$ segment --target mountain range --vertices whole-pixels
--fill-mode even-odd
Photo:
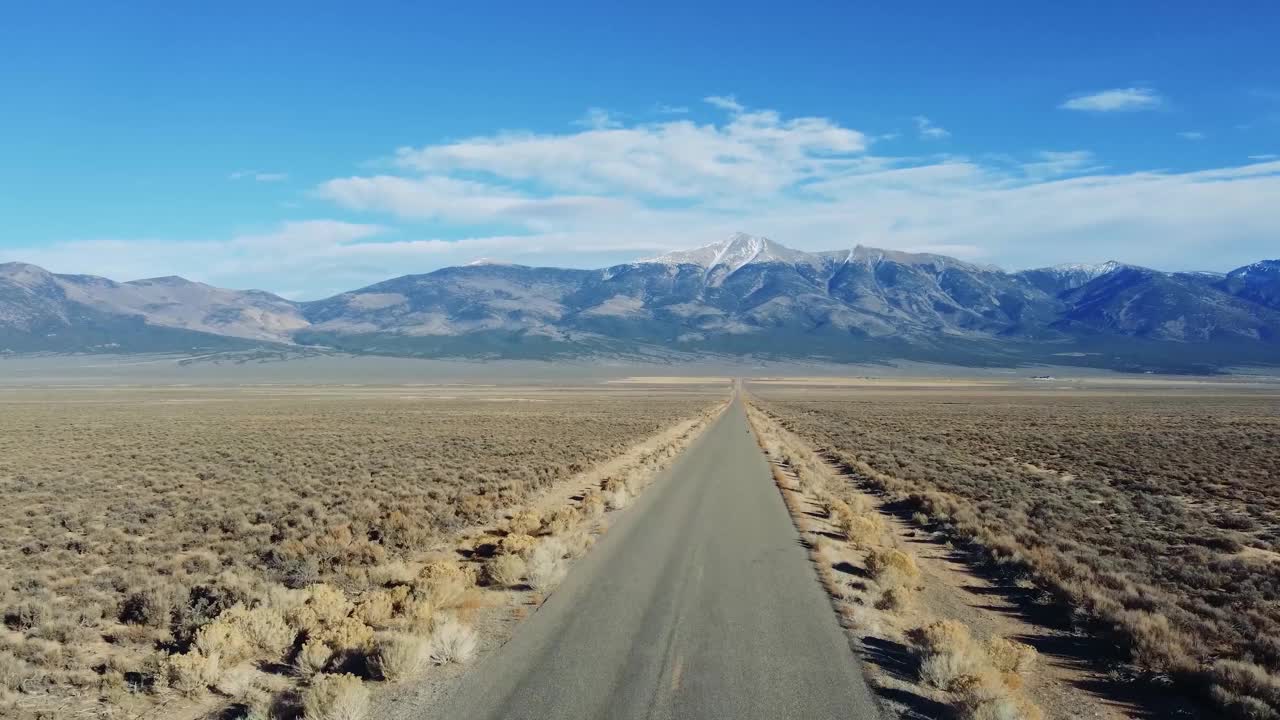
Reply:
[[[1226,273],[1161,271],[1117,263],[1060,266],[1014,272],[944,256],[864,248],[812,253],[789,248],[766,238],[738,234],[704,247],[596,270],[533,267],[485,262],[400,277],[321,300],[297,303],[260,290],[227,290],[175,277],[118,282],[95,276],[55,274],[24,263],[0,263],[0,352],[198,352],[262,347],[316,347],[346,352],[433,357],[526,358],[612,357],[666,361],[710,356],[859,362],[898,358],[975,365],[1046,362],[1161,371],[1205,371],[1238,364],[1280,364],[1280,260],[1265,260]]]

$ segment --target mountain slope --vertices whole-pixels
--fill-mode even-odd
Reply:
[[[307,324],[294,304],[265,292],[225,290],[172,277],[121,283],[95,276],[54,274],[32,265],[8,262],[0,265],[0,349],[78,351],[128,348],[142,350],[239,347],[253,344],[244,341],[291,342],[291,333]]]
[[[1280,337],[1280,314],[1269,308],[1217,290],[1214,275],[1190,273],[1167,274],[1143,268],[1126,267],[1101,276],[1070,292],[1064,298],[1069,306],[1056,326],[1063,329],[1086,329],[1092,332],[1107,332],[1127,336],[1182,342],[1206,342],[1218,340],[1252,340],[1273,341]]]
[[[1280,260],[1265,260],[1231,271],[1218,282],[1217,286],[1226,292],[1236,297],[1266,306],[1272,309],[1280,310]]]
[[[593,271],[481,263],[395,278],[318,301],[294,303],[264,292],[225,290],[172,277],[120,283],[92,276],[54,275],[32,265],[0,264],[0,348],[81,350],[113,345],[115,335],[173,345],[207,340],[294,343],[359,352],[425,356],[543,358],[596,356],[673,359],[711,354],[856,361],[898,358],[977,364],[1061,360],[1123,367],[1207,367],[1244,362],[1280,362],[1280,261],[1264,261],[1227,273],[1167,273],[1110,262],[1008,272],[939,255],[909,253],[864,247],[816,253],[796,251],[766,238],[738,234],[707,246]]]

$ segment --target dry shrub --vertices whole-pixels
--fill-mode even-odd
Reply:
[[[821,500],[825,515],[829,519],[833,521],[833,524],[837,524],[840,517],[853,514],[852,510],[846,502],[839,498],[822,493],[826,496]]]
[[[392,593],[387,591],[374,591],[366,594],[356,605],[354,616],[364,623],[375,628],[381,628],[386,627],[394,615],[395,601]]]
[[[999,637],[990,637],[985,644],[986,653],[997,670],[1003,673],[1028,674],[1035,664],[1038,654],[1034,648],[1026,644]]]
[[[303,643],[295,657],[293,665],[297,674],[302,677],[310,677],[326,669],[335,652],[327,645],[320,641],[308,641]]]
[[[418,591],[428,596],[436,608],[446,608],[455,607],[462,603],[468,591],[475,586],[477,577],[474,568],[460,566],[457,562],[438,560],[425,565],[415,582]]]
[[[1256,664],[1231,660],[1220,660],[1211,667],[1211,693],[1213,698],[1236,717],[1251,720],[1270,720],[1280,717],[1280,678]]]
[[[405,585],[412,584],[420,569],[400,560],[393,560],[369,569],[368,576],[371,583],[378,586]]]
[[[372,651],[369,657],[370,668],[376,676],[388,681],[397,682],[416,676],[426,668],[431,660],[431,644],[429,639],[405,633],[383,633],[376,636]]]
[[[514,513],[508,524],[508,532],[514,534],[532,535],[537,533],[541,529],[543,521],[541,513],[533,509],[523,509]]]
[[[361,653],[367,650],[373,635],[373,629],[354,617],[346,617],[308,636],[308,640],[321,642],[325,644],[337,653]]]
[[[127,595],[121,604],[119,618],[123,623],[155,627],[166,627],[170,622],[173,610],[178,605],[178,589],[170,584],[159,583],[147,588]]]
[[[979,647],[971,643],[950,648],[944,651],[926,655],[921,662],[919,670],[920,679],[928,684],[941,689],[954,691],[969,678],[978,677],[989,670],[989,661],[982,653]]]
[[[518,555],[511,555],[503,554],[490,559],[485,565],[485,577],[490,585],[503,588],[516,586],[520,584],[526,572],[526,562]]]
[[[627,482],[624,478],[610,477],[601,482],[601,488],[606,508],[610,510],[620,510],[627,506],[631,497],[631,492]]]
[[[1043,714],[1039,707],[1023,696],[1011,692],[997,674],[985,673],[977,676],[969,676],[962,678],[954,689],[956,696],[955,707],[958,717],[962,720],[1042,720]]]
[[[325,584],[316,584],[306,588],[305,601],[288,612],[286,618],[291,625],[311,636],[347,617],[355,607],[341,590]]]
[[[527,557],[538,544],[538,540],[531,535],[527,534],[511,533],[501,538],[497,545],[497,553],[505,555],[516,555],[522,557]]]
[[[1135,664],[1146,670],[1159,673],[1193,672],[1197,670],[1194,655],[1184,634],[1175,629],[1166,615],[1139,610],[1116,610],[1111,613],[1128,634],[1130,656]]]
[[[866,548],[874,544],[880,537],[883,527],[883,523],[878,516],[856,515],[848,515],[839,517],[838,528],[853,547]]]
[[[954,693],[958,716],[967,720],[1040,720],[1042,713],[1032,702],[1014,692],[1021,683],[1018,673],[1028,671],[1035,660],[1035,650],[1025,645],[995,637],[981,645],[975,642],[966,625],[956,621],[941,620],[908,632],[908,639],[921,657],[919,672],[921,680],[928,684]]]
[[[407,608],[413,596],[413,590],[412,585],[395,585],[385,590],[392,603],[393,611],[393,615],[397,617],[403,616],[407,614]]]
[[[981,649],[974,641],[966,625],[957,621],[941,620],[908,632],[908,639],[921,656],[920,675],[923,682],[948,691],[968,677],[977,677],[990,667],[990,662]]]
[[[402,615],[407,619],[410,627],[416,632],[424,632],[429,633],[432,629],[437,618],[437,607],[429,595],[415,593],[408,596],[400,605]]]
[[[433,545],[452,543],[467,522],[494,523],[498,508],[516,508],[554,484],[614,457],[656,430],[698,413],[712,402],[710,395],[631,399],[623,404],[604,394],[526,403],[494,403],[472,399],[434,403],[428,414],[397,399],[286,397],[228,390],[220,403],[165,402],[156,396],[191,399],[188,390],[111,391],[112,401],[86,404],[0,400],[0,478],[8,501],[0,504],[0,558],[5,559],[0,606],[0,695],[17,686],[58,708],[58,716],[87,717],[94,712],[148,716],[169,714],[143,690],[167,688],[170,655],[147,658],[157,647],[182,651],[179,685],[199,692],[198,657],[217,658],[224,670],[239,656],[275,672],[268,659],[295,661],[308,671],[360,666],[355,657],[330,658],[336,646],[359,642],[371,628],[432,628],[434,608],[468,600],[445,583],[420,583],[416,560]],[[523,529],[573,536],[573,512],[564,512]],[[393,617],[386,619],[386,601],[367,592],[372,587],[392,594]],[[293,650],[300,635],[308,651]]]
[[[447,617],[439,622],[431,638],[431,651],[430,656],[433,663],[440,665],[451,663],[465,664],[474,659],[478,651],[478,639],[474,630],[469,626],[462,624],[456,617]]]
[[[252,647],[242,631],[232,623],[221,623],[216,621],[206,625],[198,630],[193,645],[195,652],[207,657],[224,658],[228,664],[234,664],[252,655]]]
[[[584,494],[581,502],[582,512],[586,519],[597,519],[604,515],[606,511],[606,504],[603,492],[597,488],[590,488]]]
[[[273,662],[279,661],[294,644],[296,632],[292,630],[279,610],[264,605],[248,610],[242,605],[235,605],[219,615],[215,621],[204,627],[197,633],[197,644],[208,653],[219,652],[226,664],[233,665],[251,656]],[[226,629],[213,637],[209,631],[220,627]],[[220,647],[219,641],[227,645]]]
[[[1105,647],[1122,647],[1137,669],[1173,680],[1172,687],[1195,698],[1212,696],[1220,706],[1214,716],[1262,717],[1278,711],[1253,694],[1234,694],[1213,680],[1211,668],[1218,659],[1257,664],[1271,673],[1280,672],[1280,656],[1270,638],[1280,637],[1280,565],[1239,549],[1242,543],[1262,551],[1280,551],[1280,535],[1262,530],[1280,509],[1280,488],[1274,469],[1280,466],[1280,433],[1274,397],[1241,393],[1191,399],[1169,394],[1084,393],[1071,396],[1016,395],[993,391],[969,396],[946,391],[875,398],[783,399],[768,404],[783,426],[837,458],[866,488],[903,501],[919,523],[929,523],[950,539],[970,545],[1003,571],[1022,575],[1053,596],[1065,616],[1096,635]]]
[[[329,675],[322,674],[314,678],[311,684],[303,694],[303,704],[305,720],[363,720],[368,716],[369,696],[368,690],[359,678],[349,674]]]
[[[900,550],[892,548],[879,548],[871,550],[866,559],[866,568],[868,572],[881,586],[888,587],[898,585],[907,585],[914,582],[919,577],[920,572],[913,556]]]
[[[34,670],[24,661],[18,658],[8,650],[0,650],[0,696],[6,691],[19,691],[28,681],[36,676]]]
[[[194,696],[204,692],[208,686],[218,682],[221,663],[217,654],[207,656],[197,650],[183,654],[171,656],[167,664],[167,681],[169,686],[183,695]]]
[[[609,510],[620,510],[625,508],[629,504],[631,497],[627,490],[623,489],[604,493],[605,506]]]
[[[220,693],[229,697],[251,699],[257,688],[258,671],[252,666],[248,664],[242,664],[221,672],[214,685],[215,689]]]
[[[579,558],[585,555],[595,541],[595,537],[583,528],[580,527],[573,531],[556,537],[563,542],[568,557],[573,558]]]
[[[567,563],[563,560],[566,553],[566,547],[560,539],[552,537],[546,539],[537,546],[531,554],[526,564],[526,572],[529,586],[540,592],[546,592],[552,589],[562,581],[567,572]]]
[[[570,506],[563,506],[555,510],[546,520],[543,527],[550,535],[565,535],[576,529],[581,523],[583,519],[581,510]]]
[[[47,602],[27,600],[6,607],[3,616],[4,623],[9,629],[17,631],[24,631],[33,629],[41,625],[51,614],[51,608]]]
[[[904,612],[912,607],[913,595],[908,588],[901,586],[891,586],[884,590],[875,601],[874,605],[876,609],[892,612]]]

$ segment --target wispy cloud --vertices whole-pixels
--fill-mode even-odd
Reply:
[[[238,170],[229,174],[229,179],[235,181],[248,179],[259,182],[280,182],[288,179],[288,174],[280,172],[267,172],[252,170]]]
[[[663,103],[657,103],[653,109],[655,113],[666,115],[680,115],[689,113],[690,111],[689,107],[683,105],[679,106],[670,105]]]
[[[595,215],[616,215],[634,209],[627,200],[593,195],[562,195],[537,197],[503,186],[440,176],[416,178],[383,175],[370,177],[350,177],[327,181],[318,188],[318,194],[350,209],[368,211],[386,211],[405,218],[434,219],[465,223],[508,222],[534,229],[545,228],[554,220]]]
[[[1035,159],[1021,164],[1022,170],[1028,177],[1038,179],[1046,179],[1071,174],[1078,174],[1088,172],[1096,172],[1103,169],[1096,161],[1095,155],[1091,151],[1078,150],[1076,151],[1041,151],[1035,154]]]
[[[1183,131],[1176,134],[1183,139],[1193,141],[1198,141],[1203,140],[1207,137],[1205,133],[1198,131]]]
[[[736,113],[744,111],[746,107],[739,103],[733,95],[724,96],[718,95],[712,95],[704,98],[704,102],[721,109]]]
[[[581,127],[586,127],[594,129],[604,129],[621,127],[622,123],[614,114],[607,110],[597,107],[592,107],[587,110],[583,117],[573,123]]]
[[[395,162],[406,171],[415,171],[428,178],[463,175],[483,178],[494,188],[523,186],[539,193],[637,194],[673,198],[695,198],[710,195],[745,198],[771,194],[856,164],[869,143],[866,135],[819,117],[784,118],[772,110],[751,111],[741,110],[723,124],[700,124],[684,119],[614,128],[595,128],[568,134],[540,134],[510,132],[397,151]]]
[[[943,128],[935,125],[928,117],[920,115],[913,118],[918,133],[921,138],[931,140],[935,140],[944,139],[950,136],[950,132]]]
[[[1109,112],[1129,112],[1155,110],[1163,107],[1166,103],[1165,99],[1153,89],[1144,87],[1128,87],[1111,89],[1075,96],[1062,103],[1059,108],[1069,110],[1104,113]]]
[[[1258,154],[1240,165],[1185,172],[1108,170],[1105,160],[1084,149],[1046,150],[999,156],[896,156],[884,154],[868,136],[833,119],[744,108],[716,122],[698,123],[682,117],[641,123],[620,118],[616,127],[567,126],[563,132],[510,131],[398,149],[377,174],[336,177],[314,187],[313,195],[369,221],[305,220],[199,241],[174,242],[161,238],[90,240],[16,249],[6,254],[60,271],[96,273],[124,279],[175,273],[220,285],[298,290],[309,281],[306,297],[493,255],[521,263],[597,267],[671,249],[699,245],[744,228],[808,250],[847,248],[857,244],[912,250],[928,249],[1013,267],[1111,258],[1172,269],[1227,269],[1269,254],[1280,219],[1280,156]]]

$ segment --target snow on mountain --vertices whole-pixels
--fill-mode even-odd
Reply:
[[[1084,264],[1079,263],[1071,264],[1062,264],[1040,269],[1047,272],[1053,272],[1064,275],[1078,276],[1093,279],[1130,266],[1116,261],[1107,261],[1102,263]]]
[[[645,263],[680,265],[684,264],[700,266],[708,270],[723,266],[731,273],[750,263],[777,262],[792,264],[813,264],[820,261],[818,256],[786,247],[767,238],[743,233],[736,233],[724,240],[690,250],[672,252],[656,257],[639,261]]]
[[[677,251],[638,261],[645,264],[696,265],[708,271],[723,267],[723,275],[728,275],[752,263],[781,263],[794,266],[808,266],[816,269],[843,265],[856,262],[871,265],[887,262],[916,266],[932,265],[941,270],[950,267],[960,268],[971,271],[1000,272],[999,268],[969,263],[941,255],[890,250],[858,245],[850,249],[808,252],[787,247],[768,238],[741,233],[736,233],[727,239],[691,250]]]
[[[264,292],[226,290],[172,276],[122,283],[89,275],[58,275],[21,263],[0,264],[0,349],[72,351],[125,345],[136,350],[205,347],[232,338],[330,347],[353,351],[430,356],[565,357],[595,353],[662,353],[679,343],[679,351],[857,359],[882,351],[931,358],[975,358],[988,352],[1041,353],[1046,342],[1059,349],[1077,342],[1114,343],[1118,353],[1132,340],[1189,343],[1223,339],[1261,344],[1240,351],[1251,361],[1280,354],[1280,261],[1262,261],[1221,276],[1203,273],[1165,273],[1115,262],[1065,265],[1011,273],[941,255],[864,247],[822,252],[797,251],[763,237],[739,233],[707,246],[596,270],[521,266],[487,260],[393,279],[314,302],[294,303]]]
[[[1232,278],[1256,275],[1267,275],[1269,276],[1280,275],[1280,260],[1264,260],[1241,267],[1231,271],[1227,276]]]

